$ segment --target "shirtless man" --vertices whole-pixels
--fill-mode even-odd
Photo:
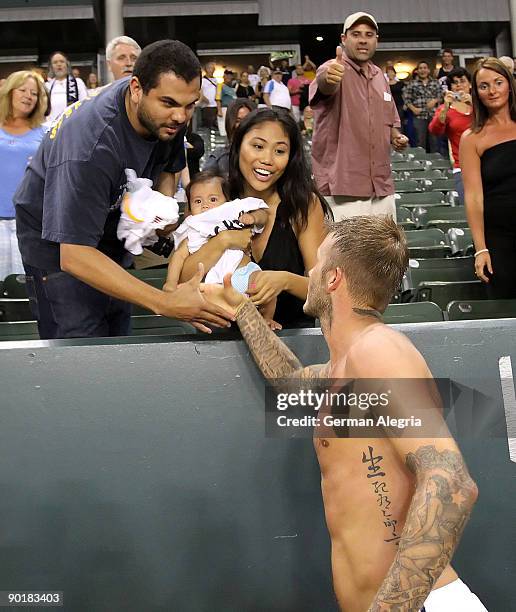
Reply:
[[[331,431],[316,430],[314,441],[322,476],[322,489],[327,523],[331,539],[334,588],[341,609],[347,612],[418,612],[464,612],[485,611],[484,606],[460,579],[449,564],[477,497],[477,488],[452,437],[427,438],[405,437],[384,437],[338,439]],[[241,332],[264,376],[268,378],[317,379],[411,379],[411,384],[429,380],[417,389],[433,386],[432,377],[425,360],[406,337],[383,324],[380,316],[401,280],[408,262],[407,246],[402,233],[391,217],[352,217],[330,226],[328,235],[318,250],[316,266],[311,270],[305,312],[320,319],[323,333],[329,347],[330,359],[327,364],[303,367],[296,357],[268,327],[250,301],[232,289],[227,281],[224,287],[205,286],[210,298],[233,310]],[[417,395],[418,405],[430,398]]]

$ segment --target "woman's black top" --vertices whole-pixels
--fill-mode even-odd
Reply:
[[[283,223],[277,214],[274,225],[262,258],[258,263],[262,270],[287,271],[300,276],[305,276],[305,266],[296,236],[290,223]],[[278,297],[274,319],[285,328],[314,327],[314,319],[304,314],[303,309],[304,301],[283,290]]]
[[[239,84],[237,87],[236,92],[237,98],[249,98],[254,96],[255,92],[252,86],[250,85],[246,86]]]

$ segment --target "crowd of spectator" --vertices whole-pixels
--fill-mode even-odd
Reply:
[[[279,323],[295,326],[307,322],[301,308],[307,287],[303,279],[324,236],[322,221],[325,215],[339,220],[349,216],[388,214],[397,217],[390,165],[391,150],[402,151],[409,143],[432,153],[440,151],[450,156],[459,199],[465,201],[478,253],[479,278],[489,281],[487,274],[513,260],[512,235],[498,241],[499,218],[482,226],[478,190],[485,176],[473,168],[474,156],[460,141],[470,142],[490,133],[495,147],[505,142],[490,125],[491,116],[498,117],[474,77],[490,71],[498,78],[508,82],[505,114],[510,117],[509,128],[516,119],[513,76],[514,64],[510,58],[489,61],[471,77],[466,69],[455,66],[453,51],[443,50],[440,67],[434,68],[430,61],[420,60],[409,79],[400,80],[392,61],[381,69],[372,62],[378,39],[378,25],[373,16],[361,12],[348,16],[335,56],[317,68],[308,56],[293,66],[284,58],[257,69],[251,64],[239,73],[225,67],[222,79],[215,78],[216,62],[207,61],[202,74],[200,95],[177,120],[160,124],[145,101],[150,94],[133,79],[119,88],[134,106],[134,117],[128,121],[139,136],[155,135],[160,141],[162,128],[176,144],[170,163],[144,170],[155,179],[155,187],[170,197],[183,191],[201,168],[228,178],[232,198],[260,197],[273,213],[262,237],[253,238],[253,254],[263,268],[249,293],[278,299]],[[22,71],[10,75],[0,88],[0,153],[4,177],[0,203],[0,277],[30,271],[35,267],[19,254],[13,198],[29,162],[44,174],[46,159],[31,163],[49,126],[53,132],[44,140],[55,139],[63,121],[63,111],[73,105],[76,110],[87,97],[105,99],[104,88],[95,71],[89,72],[86,83],[64,53],[56,51],[49,58],[47,75],[40,70]],[[107,44],[106,57],[110,77],[117,82],[132,76],[142,51],[137,41],[122,35]],[[204,141],[193,126],[217,131],[227,142],[204,155]],[[196,277],[196,261],[210,262],[217,251],[211,242],[186,266],[186,280]],[[56,229],[45,233],[57,246],[67,238]],[[181,48],[190,63],[186,73],[194,74],[201,66]],[[303,139],[310,141],[312,159],[308,165]],[[109,228],[97,225],[101,245]],[[460,158],[465,150],[471,166],[466,170]],[[261,143],[250,145],[249,138],[259,132]],[[502,281],[500,295],[508,295],[508,281]],[[41,207],[53,191],[45,188]],[[57,216],[52,223],[43,215],[46,223],[67,224]],[[103,199],[117,208],[111,194]],[[474,135],[464,141],[463,134],[471,129]],[[163,176],[155,173],[157,167],[166,168]],[[108,279],[99,290],[107,294]],[[192,122],[193,111],[198,112],[198,122]],[[118,186],[121,180],[112,176],[112,184]],[[493,257],[488,248],[504,255]],[[41,329],[50,338],[48,324]],[[18,200],[21,209],[29,203]],[[200,259],[208,249],[208,260]],[[462,175],[467,177],[464,191]],[[159,239],[167,241],[165,231]],[[127,112],[117,107],[116,114]],[[123,256],[118,262],[126,266]]]

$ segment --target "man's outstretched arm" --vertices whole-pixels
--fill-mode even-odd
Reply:
[[[304,368],[299,360],[295,355],[274,333],[267,325],[261,315],[253,304],[241,294],[234,289],[231,284],[231,275],[227,275],[224,279],[224,286],[208,284],[203,286],[202,290],[209,300],[224,310],[234,313],[235,319],[248,346],[260,370],[267,379],[286,378],[321,378],[326,376],[327,365],[315,365]]]
[[[236,321],[247,344],[258,366],[267,379],[280,378],[318,378],[324,375],[325,364],[311,366],[304,368],[299,360],[295,355],[275,334],[267,325],[263,317],[249,300],[245,299],[237,309],[236,314]]]

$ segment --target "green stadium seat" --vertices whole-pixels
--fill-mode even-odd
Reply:
[[[413,180],[402,179],[400,180],[394,180],[395,193],[402,193],[415,192],[420,191],[420,182]]]
[[[163,288],[164,283],[166,279],[165,277],[158,277],[156,278],[144,278],[140,280],[142,280],[146,283],[156,288],[161,289]]]
[[[398,207],[396,211],[397,219],[397,224],[405,230],[416,230],[416,225],[412,219],[412,215],[410,211],[402,206]]]
[[[442,179],[447,178],[443,174],[439,169],[425,169],[418,172],[411,172],[407,174],[407,178],[413,180],[424,181],[428,180],[433,181],[438,179]]]
[[[448,232],[450,228],[459,228],[464,229],[468,227],[468,222],[465,220],[443,220],[439,221],[433,221],[427,225],[428,228],[435,228],[440,229],[446,233]]]
[[[485,286],[480,280],[471,280],[469,281],[456,281],[444,282],[432,281],[420,283],[415,292],[415,301],[430,301],[438,304],[442,310],[446,310],[448,304],[453,301],[458,300],[464,301],[475,300],[482,300],[487,298]]]
[[[394,172],[407,171],[414,171],[421,170],[421,171],[425,169],[421,163],[417,161],[393,161],[391,165]]]
[[[418,303],[389,304],[383,315],[384,322],[389,324],[406,323],[433,322],[443,321],[443,313],[439,306],[431,302],[420,302]]]
[[[452,248],[453,255],[472,255],[475,251],[471,231],[469,227],[463,228],[458,228],[454,227],[449,229],[447,233],[449,243]]]
[[[426,159],[427,155],[428,155],[425,149],[421,147],[407,147],[404,151],[405,155],[407,155],[412,159]]]
[[[0,321],[30,321],[34,319],[29,306],[29,302],[28,298],[22,299],[2,298],[0,301]]]
[[[21,274],[17,275],[13,274],[6,277],[3,282],[2,291],[2,296],[6,298],[14,298],[19,299],[28,297],[26,287],[25,279],[25,275]]]
[[[168,269],[168,265],[163,267],[153,268],[147,268],[139,270],[129,270],[127,271],[137,278],[144,280],[148,278],[166,278]]]
[[[452,301],[448,304],[446,309],[448,320],[455,321],[481,319],[512,318],[516,318],[516,300],[489,300]]]
[[[407,240],[409,247],[447,245],[448,243],[446,234],[440,230],[433,228],[405,232],[405,236]]]
[[[40,340],[37,324],[35,321],[22,321],[20,322],[0,322],[0,341]]]
[[[445,282],[476,281],[474,269],[474,257],[457,257],[455,258],[429,259],[410,259],[406,277],[404,280],[404,289],[414,289],[424,282],[429,282],[440,281]]]
[[[446,159],[441,153],[436,152],[432,153],[427,153],[426,155],[426,159],[429,160],[441,160],[439,161],[446,160]]]
[[[427,180],[420,183],[422,189],[426,191],[439,191],[443,192],[454,191],[456,187],[454,178],[435,178],[437,179]]]
[[[433,159],[427,160],[427,165],[430,169],[434,169],[447,170],[451,168],[451,163],[450,161],[443,158],[439,159]]]
[[[448,222],[454,222],[461,221],[467,224],[465,207],[461,206],[437,206],[425,208],[423,205],[419,208],[414,209],[412,217],[418,227],[437,227],[435,223]],[[453,227],[453,225],[449,225],[448,228]]]
[[[408,161],[408,159],[402,152],[398,152],[393,150],[391,152],[391,163]]]
[[[431,246],[419,246],[409,247],[409,257],[413,259],[442,258],[452,257],[452,248],[448,245],[433,245]],[[415,230],[418,231],[424,231],[422,230]]]
[[[396,194],[395,198],[396,200],[396,205],[407,206],[420,206],[441,205],[445,205],[443,193],[438,192],[417,192],[413,193],[404,193]]]

